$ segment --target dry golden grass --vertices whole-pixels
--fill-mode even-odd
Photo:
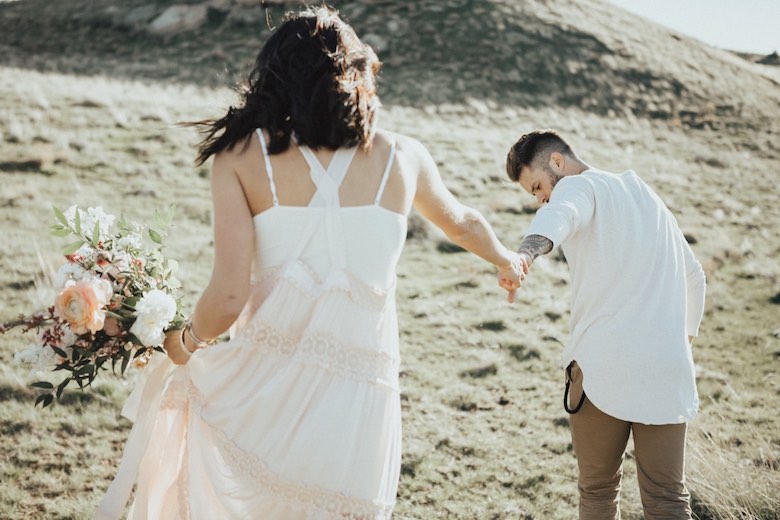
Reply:
[[[742,175],[737,167],[745,151],[728,146],[728,138],[714,133],[692,134],[654,122],[609,120],[569,110],[497,109],[488,116],[467,105],[429,106],[425,109],[389,106],[382,115],[383,127],[417,136],[432,150],[447,182],[460,197],[485,213],[503,239],[516,244],[532,216],[520,210],[533,201],[502,180],[502,157],[519,132],[535,126],[555,126],[571,137],[584,158],[612,171],[632,167],[641,173],[676,211],[683,229],[698,240],[694,248],[708,270],[710,295],[701,337],[695,344],[703,405],[691,433],[690,484],[701,518],[772,518],[776,511],[777,462],[780,451],[779,421],[773,409],[779,391],[775,368],[780,347],[771,332],[777,327],[776,307],[768,301],[778,289],[777,227],[755,225],[756,214],[767,222],[777,222],[776,191],[770,179],[753,179],[750,190],[732,191]],[[556,255],[538,262],[515,307],[504,303],[489,266],[466,254],[438,252],[439,236],[414,216],[415,230],[399,267],[399,303],[403,350],[402,384],[405,426],[403,471],[397,518],[571,518],[576,510],[576,470],[564,413],[560,408],[559,344],[565,340],[568,293],[566,265]],[[13,126],[23,138],[3,142],[0,152],[4,158],[33,157],[42,135],[56,136],[65,158],[44,168],[5,167],[0,171],[3,193],[0,209],[5,242],[0,279],[4,299],[0,317],[7,320],[18,310],[44,305],[52,298],[46,277],[60,263],[59,244],[46,233],[52,205],[98,205],[143,220],[155,209],[174,201],[179,205],[170,251],[180,262],[189,306],[209,275],[210,247],[208,180],[189,164],[196,136],[169,123],[210,114],[229,91],[59,76],[4,68],[0,89],[3,135]],[[0,382],[2,450],[9,455],[0,466],[0,516],[7,518],[86,518],[102,494],[115,468],[129,424],[116,415],[136,376],[126,382],[109,379],[90,394],[71,393],[65,404],[46,411],[33,410],[28,374],[11,364],[13,353],[28,340],[15,336],[0,337],[3,375]],[[35,87],[50,109],[35,117],[21,108],[13,84]],[[632,461],[627,461],[623,508],[625,518],[641,517]],[[756,168],[770,168],[773,162],[753,151]]]
[[[775,519],[780,518],[780,460],[778,456],[777,441],[761,428],[754,425],[744,427],[740,435],[734,435],[734,429],[723,425],[729,425],[736,410],[726,412],[714,412],[696,421],[690,433],[688,447],[688,476],[689,486],[696,491],[696,505],[703,514],[702,518],[717,518],[725,520]],[[738,407],[751,405],[740,401]]]

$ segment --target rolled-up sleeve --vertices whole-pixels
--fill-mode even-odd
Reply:
[[[544,236],[553,242],[554,247],[558,246],[579,229],[587,224],[592,218],[595,207],[595,198],[592,184],[586,178],[579,176],[569,176],[560,180],[553,190],[549,202],[538,210],[525,236],[536,235]]]

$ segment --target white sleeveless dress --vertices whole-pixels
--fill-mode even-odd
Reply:
[[[120,518],[134,482],[138,484],[129,519],[280,519],[383,519],[391,517],[400,471],[401,423],[398,381],[399,353],[395,297],[395,270],[406,236],[406,217],[379,206],[394,156],[393,146],[373,205],[340,207],[337,192],[356,149],[338,149],[326,170],[308,148],[300,147],[317,190],[308,207],[280,206],[263,135],[258,131],[275,206],[254,217],[256,245],[251,296],[228,341],[196,352],[185,366],[177,366],[161,355],[155,355],[122,412],[134,423],[117,475],[94,518]]]

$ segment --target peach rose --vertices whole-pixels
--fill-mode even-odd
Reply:
[[[112,296],[111,284],[105,280],[97,279],[89,279],[76,282],[69,281],[55,299],[55,312],[57,316],[66,321],[73,332],[77,334],[83,334],[88,331],[95,333],[103,328],[106,313],[104,308]]]

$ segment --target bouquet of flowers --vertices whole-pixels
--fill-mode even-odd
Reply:
[[[51,308],[29,315],[20,315],[16,321],[0,324],[0,334],[19,326],[25,332],[35,330],[38,334],[38,343],[15,355],[16,362],[37,368],[64,372],[65,377],[57,386],[45,380],[36,382],[31,385],[43,390],[34,403],[45,407],[61,397],[63,390],[73,381],[82,389],[91,385],[101,370],[106,371],[108,363],[114,373],[118,364],[122,375],[132,360],[143,366],[155,350],[162,352],[165,330],[181,327],[184,321],[180,301],[175,294],[180,285],[175,276],[178,263],[163,256],[164,239],[173,216],[173,206],[165,214],[155,213],[155,227],[145,226],[106,214],[101,207],[82,209],[74,205],[64,212],[54,208],[57,223],[52,226],[54,236],[76,238],[64,250],[66,262],[58,269],[54,281],[58,293]]]

